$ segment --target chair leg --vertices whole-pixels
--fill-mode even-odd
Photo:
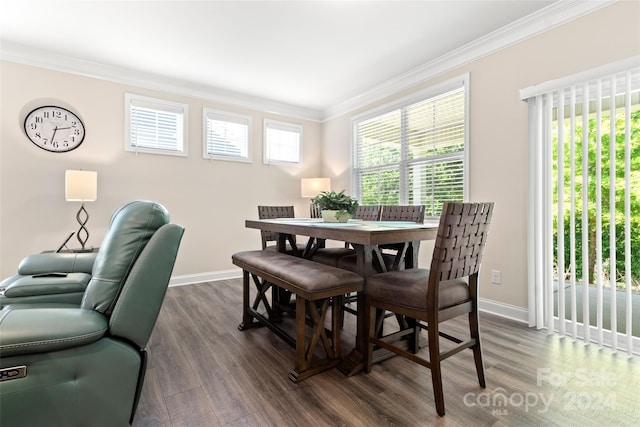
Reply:
[[[480,337],[479,324],[479,315],[477,309],[476,309],[469,313],[470,338],[475,339],[475,343],[472,348],[476,367],[479,384],[482,388],[486,388],[486,384],[482,354],[481,341]]]
[[[340,330],[342,329],[342,325],[344,317],[343,304],[343,295],[338,295],[340,296],[333,297],[331,301],[332,306],[332,338],[331,338],[333,353],[334,358],[341,358]]]
[[[432,382],[436,408],[438,415],[443,416],[445,415],[444,397],[443,393],[441,369],[441,364],[439,346],[439,328],[437,322],[429,322],[427,327],[428,337],[428,344]]]
[[[413,331],[411,335],[409,335],[408,350],[412,353],[416,354],[419,350],[420,334],[420,330],[419,323],[416,319],[410,318],[405,317],[405,321],[407,328],[411,328]]]
[[[345,312],[345,308],[344,306],[347,302],[348,297],[349,299],[350,294],[345,294],[347,295],[344,295],[341,301],[340,312],[340,328],[342,329],[344,326]]]
[[[366,373],[370,373],[372,368],[373,350],[373,344],[370,338],[375,336],[376,332],[376,309],[371,306],[370,298],[365,296],[364,313],[364,322],[365,324],[363,332],[365,336],[366,347],[364,357],[364,369]]]

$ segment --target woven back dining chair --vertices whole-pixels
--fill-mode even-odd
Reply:
[[[381,206],[379,205],[360,205],[356,210],[352,218],[365,221],[376,221],[380,220]]]
[[[351,244],[346,241],[343,248],[337,247],[322,248],[317,250],[311,257],[313,261],[332,266],[338,267],[341,259],[347,256],[354,260],[348,267],[340,267],[356,271],[357,266],[355,261],[356,255],[355,250],[351,248]],[[381,205],[359,205],[352,217],[354,220],[371,221],[380,221]],[[344,295],[342,304],[341,319],[341,325],[344,325],[344,313],[345,311],[356,315],[356,309],[350,306],[356,303],[357,294],[353,293]]]
[[[270,311],[270,316],[274,318],[282,315],[283,311],[295,315],[294,302],[291,301],[292,293],[286,290],[270,284],[266,280],[262,279],[254,284],[259,294],[265,293],[265,289],[270,287],[272,292],[272,301],[273,307],[268,306],[267,310]],[[295,218],[295,213],[294,206],[274,206],[258,205],[258,219]],[[262,250],[277,250],[277,233],[261,229]],[[296,256],[302,256],[306,246],[305,244],[297,243],[295,235],[288,235],[285,251],[288,254]],[[276,244],[270,244],[270,242],[276,242]]]
[[[318,204],[313,202],[311,202],[310,207],[310,218],[314,218],[317,219],[322,217],[321,214],[321,210]]]
[[[260,205],[258,208],[258,215],[259,219],[293,218],[295,217],[294,206],[268,206]],[[276,246],[275,244],[269,245],[270,242],[277,242],[277,233],[265,230],[261,230],[262,249],[268,249],[275,250]],[[296,244],[296,236],[289,236],[287,246],[286,252],[301,255],[305,248],[305,244]]]
[[[475,366],[479,383],[482,388],[486,387],[479,326],[478,301],[478,276],[494,207],[494,202],[482,203],[444,203],[430,269],[410,269],[377,274],[367,278],[365,285],[365,327],[368,344],[365,360],[365,371],[371,373],[374,347],[386,349],[431,369],[432,382],[437,413],[442,417],[445,411],[440,362],[466,348],[473,350]],[[381,314],[383,309],[416,321],[415,326],[400,332],[383,336],[381,334],[384,318]],[[455,337],[440,331],[439,323],[463,315],[469,318],[469,337]],[[428,341],[428,360],[421,356],[419,346],[420,329],[427,329]],[[442,352],[440,346],[440,336],[455,343]],[[408,336],[409,350],[397,346],[399,338]]]
[[[425,205],[385,205],[381,206],[380,221],[408,221],[420,223],[424,222],[425,212]]]
[[[419,223],[424,223],[425,205],[384,205],[382,206],[377,206],[380,221],[409,221]],[[376,257],[377,264],[376,269],[380,272],[387,270],[404,268],[404,256],[409,247],[403,243],[398,244],[392,244],[378,245],[381,251],[382,259],[385,265],[384,270]],[[356,271],[356,257],[354,252],[341,255],[337,261],[337,266],[351,271]],[[398,258],[398,256],[399,251],[403,251]]]
[[[423,223],[424,221],[426,205],[385,205],[381,206],[380,221],[407,221],[419,223]],[[404,244],[390,244],[386,245],[381,245],[380,248],[387,262],[394,260],[399,251],[407,249]],[[391,254],[392,257],[387,256],[384,254]],[[399,263],[401,269],[403,263]]]
[[[316,262],[337,267],[340,259],[345,256],[352,255],[355,257],[355,250],[351,248],[350,242],[345,242],[343,247],[335,247],[321,248],[317,250],[312,254],[311,259]],[[381,207],[378,205],[360,205],[356,210],[352,217],[353,219],[365,221],[378,221],[380,216],[380,211]]]

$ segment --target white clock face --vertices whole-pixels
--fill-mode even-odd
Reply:
[[[72,112],[64,108],[56,106],[44,106],[35,109],[28,114],[24,123],[24,130],[29,139],[37,146],[45,150],[52,152],[67,152],[76,148],[83,142],[85,135],[85,130],[82,121]]]

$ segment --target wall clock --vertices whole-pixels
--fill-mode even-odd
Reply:
[[[54,152],[67,152],[76,148],[83,142],[85,135],[85,128],[83,123],[77,115],[63,107],[55,106],[41,106],[31,111],[26,117],[24,123],[24,129],[27,136],[36,146],[47,151]]]

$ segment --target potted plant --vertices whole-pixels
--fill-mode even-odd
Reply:
[[[322,192],[311,201],[321,209],[323,220],[327,222],[347,222],[355,212],[358,207],[358,201],[344,193],[345,189],[339,192],[329,191]]]

